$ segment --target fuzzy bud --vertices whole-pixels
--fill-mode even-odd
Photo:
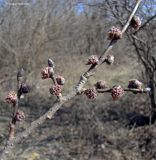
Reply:
[[[107,88],[107,86],[106,81],[103,81],[102,80],[98,81],[95,85],[96,89],[103,89]]]
[[[113,64],[114,62],[114,56],[112,55],[107,55],[106,60],[105,58],[105,62],[109,65]]]
[[[17,81],[23,82],[24,81],[24,77],[25,73],[23,68],[21,68],[17,73]]]
[[[17,121],[21,121],[25,119],[25,115],[23,111],[19,110],[16,112],[15,119]]]
[[[88,59],[86,65],[93,65],[98,64],[99,60],[100,59],[96,56],[98,55],[91,55]]]
[[[14,105],[16,104],[17,100],[17,94],[13,91],[9,92],[10,93],[6,96],[5,100],[6,102],[11,103]]]
[[[139,17],[138,16],[134,16],[131,21],[130,25],[135,29],[138,30],[141,26],[141,21]]]
[[[21,83],[20,92],[21,94],[25,94],[29,93],[31,89],[29,85],[24,83],[22,85]]]
[[[49,90],[52,95],[60,96],[58,95],[61,93],[61,89],[62,90],[60,85],[55,85],[53,86],[49,89]]]
[[[133,79],[129,81],[128,88],[133,89],[142,89],[143,83],[136,79]]]
[[[122,38],[122,34],[121,30],[113,26],[109,31],[108,34],[108,40],[117,40]]]
[[[55,64],[53,60],[49,58],[48,61],[48,66],[54,68],[55,68]]]
[[[112,98],[115,100],[116,100],[122,97],[124,93],[124,91],[122,87],[120,86],[114,86],[111,91]]]
[[[45,68],[41,71],[42,79],[46,79],[51,77],[51,76],[54,72],[53,68],[51,67],[47,67]]]
[[[64,77],[63,77],[59,75],[56,77],[57,84],[60,85],[64,85],[65,84],[65,80]]]
[[[97,95],[97,91],[96,88],[90,88],[92,89],[88,89],[84,91],[84,94],[90,99],[96,99]]]

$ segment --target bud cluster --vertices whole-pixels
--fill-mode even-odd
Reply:
[[[55,85],[50,88],[49,90],[52,95],[60,96],[59,95],[61,94],[61,90],[62,90],[61,86],[65,84],[65,78],[63,76],[59,75],[55,75],[54,71],[55,65],[55,64],[52,59],[48,59],[48,67],[44,68],[41,72],[42,79],[44,79],[51,78],[53,81]]]
[[[54,72],[52,67],[47,67],[45,68],[41,71],[42,79],[46,79],[51,77],[51,76]]]

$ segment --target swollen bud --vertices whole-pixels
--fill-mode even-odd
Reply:
[[[106,81],[99,80],[101,81],[97,81],[95,85],[93,85],[97,88],[95,89],[103,89],[107,88],[107,86]]]
[[[124,89],[120,86],[117,86],[117,85],[113,87],[111,91],[111,93],[113,100],[116,100],[122,97],[124,93]]]
[[[55,68],[55,64],[53,60],[49,58],[48,61],[48,66],[54,68]]]
[[[23,83],[22,85],[21,83],[20,92],[22,94],[26,94],[30,92],[31,88],[28,84]]]
[[[22,81],[24,80],[25,72],[23,68],[21,68],[17,73],[17,81],[23,82]]]
[[[56,77],[57,84],[60,85],[64,85],[65,84],[65,80],[64,77],[63,77],[59,75]]]
[[[13,103],[11,104],[15,105],[17,101],[17,94],[13,91],[9,92],[9,94],[5,97],[5,101],[9,103]]]
[[[128,88],[133,89],[142,89],[143,83],[140,81],[136,79],[131,79],[133,80],[129,80]]]
[[[61,93],[61,89],[62,90],[60,85],[55,85],[53,86],[49,89],[49,90],[52,95],[60,96],[58,95]]]
[[[54,71],[52,67],[45,67],[47,68],[43,68],[41,72],[42,79],[46,79],[51,77],[53,75]]]
[[[21,121],[25,119],[25,115],[23,111],[19,110],[16,112],[16,113],[15,117],[14,117],[16,121]]]
[[[84,93],[89,99],[96,99],[97,95],[97,92],[96,88],[92,88],[85,90]]]
[[[131,21],[130,23],[131,27],[132,27],[137,30],[141,27],[141,20],[138,16],[134,16]]]
[[[98,64],[99,60],[98,56],[96,55],[91,55],[88,59],[86,65],[94,65]]]
[[[117,40],[122,38],[122,34],[121,30],[113,26],[109,31],[108,34],[108,40]]]
[[[105,62],[109,65],[112,65],[114,62],[114,56],[112,55],[107,55],[106,60],[105,58]]]

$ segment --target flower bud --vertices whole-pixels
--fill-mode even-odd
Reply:
[[[106,81],[103,81],[101,80],[99,81],[95,84],[95,87],[98,89],[103,89],[107,88]]]
[[[91,55],[88,59],[86,65],[93,65],[98,64],[99,60],[100,59],[96,56],[98,55]]]
[[[141,26],[141,21],[139,17],[138,16],[134,16],[131,21],[130,25],[135,29],[138,30]]]
[[[60,85],[56,85],[52,86],[49,90],[52,95],[60,96],[58,95],[60,94],[62,90]]]
[[[84,94],[90,99],[96,99],[97,95],[97,91],[96,88],[90,88],[92,89],[88,89],[84,91]]]
[[[49,58],[48,61],[48,66],[54,68],[55,68],[55,64],[53,60]]]
[[[16,112],[15,119],[17,121],[21,121],[25,119],[25,115],[23,111],[19,110]]]
[[[24,81],[24,77],[25,73],[23,68],[21,68],[17,73],[17,81],[23,82]]]
[[[54,72],[53,68],[51,67],[47,67],[45,68],[41,71],[42,79],[46,79],[51,77],[51,76]]]
[[[60,85],[64,85],[65,81],[64,77],[63,77],[59,75],[56,77],[57,84]]]
[[[128,88],[133,89],[142,89],[143,83],[136,79],[133,79],[129,81]]]
[[[120,31],[121,30],[113,26],[109,31],[108,34],[108,39],[111,40],[117,40],[122,38],[122,32]]]
[[[21,94],[25,94],[29,93],[31,89],[29,85],[24,83],[22,85],[21,83],[20,92]]]
[[[9,93],[6,97],[6,99],[5,97],[6,102],[11,103],[14,105],[16,104],[17,100],[17,94],[13,91],[9,92]]]
[[[106,60],[105,58],[105,62],[109,65],[113,64],[114,62],[114,56],[112,55],[107,55]]]
[[[124,93],[124,91],[122,87],[120,86],[114,86],[111,91],[112,98],[115,100],[116,100],[122,97]]]

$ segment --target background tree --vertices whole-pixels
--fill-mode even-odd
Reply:
[[[119,3],[119,1],[82,1],[81,3],[77,1],[52,1],[46,0],[44,1],[28,1],[29,5],[17,6],[9,5],[5,3],[1,6],[1,24],[0,28],[1,40],[0,58],[1,64],[0,71],[1,104],[2,106],[1,111],[2,125],[1,136],[4,141],[1,142],[1,148],[3,147],[7,137],[4,129],[10,120],[10,110],[3,101],[7,91],[15,88],[16,80],[16,69],[23,67],[27,73],[27,82],[32,85],[32,92],[21,101],[20,105],[26,114],[26,121],[18,126],[17,133],[23,130],[34,120],[46,112],[53,103],[48,93],[48,87],[52,83],[47,81],[42,81],[40,75],[40,70],[44,65],[47,58],[51,57],[56,63],[56,68],[57,72],[63,75],[67,81],[64,89],[66,94],[77,81],[79,77],[86,69],[84,60],[91,54],[101,55],[106,47],[108,42],[106,35],[111,26],[121,25],[125,23],[133,7],[135,2],[123,1]],[[27,159],[40,156],[40,158],[57,159],[114,159],[118,156],[118,159],[152,159],[155,155],[154,145],[155,135],[154,125],[137,128],[129,129],[130,124],[144,125],[149,123],[149,100],[143,95],[137,95],[131,94],[116,102],[112,102],[108,96],[102,96],[95,102],[90,102],[82,96],[74,99],[74,100],[63,105],[63,107],[55,116],[55,118],[44,125],[34,132],[31,137],[22,144],[18,144],[17,148],[14,151],[18,154],[11,158],[21,159],[24,157]],[[114,84],[122,84],[126,87],[128,80],[135,77],[143,80],[141,73],[145,71],[142,65],[142,60],[135,55],[135,51],[134,40],[143,58],[143,53],[142,48],[148,49],[140,41],[136,40],[136,37],[146,42],[146,35],[143,27],[136,35],[131,37],[133,31],[129,30],[127,39],[124,37],[114,48],[111,53],[114,53],[115,59],[114,65],[103,70],[97,74],[97,79],[103,79],[107,81],[110,86]],[[148,18],[152,20],[146,24],[153,23],[154,17],[154,1],[143,1],[137,14],[143,16],[148,16],[148,14],[143,14],[145,8],[152,6],[147,10],[152,13]],[[87,87],[93,86],[96,80],[93,76]],[[145,84],[149,82],[148,75]],[[155,32],[151,33],[154,39]],[[47,154],[38,154],[43,151]],[[143,20],[143,26],[147,22]],[[71,106],[75,106],[70,109],[67,108]],[[112,14],[115,13],[116,17]],[[152,60],[152,66],[154,61]]]

